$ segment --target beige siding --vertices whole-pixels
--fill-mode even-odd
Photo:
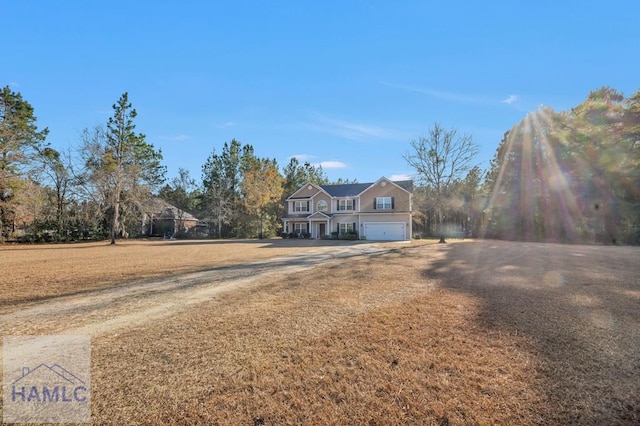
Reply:
[[[380,181],[373,186],[365,191],[360,198],[360,212],[380,212],[380,210],[374,210],[374,202],[376,197],[393,197],[394,201],[394,207],[393,212],[406,212],[410,211],[410,200],[411,194],[400,188],[394,184],[387,182],[385,186],[382,186]]]
[[[313,198],[312,205],[312,212],[317,212],[318,203],[320,200],[324,200],[327,204],[327,210],[323,212],[330,215],[331,211],[331,199],[328,195],[323,192],[321,192]]]
[[[302,198],[311,197],[318,192],[320,192],[318,188],[312,185],[307,184],[294,193],[291,197],[294,198]],[[311,189],[308,188],[311,187]]]
[[[295,199],[288,201],[287,206],[287,210],[288,214],[293,215],[298,215],[305,216],[309,214],[314,212],[313,200],[309,199],[311,197],[315,194],[319,192],[319,189],[312,185],[307,184],[302,187],[297,191],[289,197]],[[309,202],[309,212],[295,212],[294,207],[296,201],[303,202]]]

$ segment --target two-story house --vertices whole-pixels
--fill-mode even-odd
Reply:
[[[412,199],[413,181],[394,181],[383,177],[372,183],[362,183],[335,185],[318,185],[306,183],[286,199],[286,212],[282,219],[285,233],[293,233],[301,235],[309,235],[313,238],[321,238],[330,236],[334,233],[345,234],[356,232],[359,239],[393,241],[411,240],[412,231]]]

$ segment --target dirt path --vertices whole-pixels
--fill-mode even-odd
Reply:
[[[0,316],[0,335],[53,334],[68,334],[96,336],[114,332],[121,328],[132,328],[168,317],[190,306],[209,300],[217,295],[242,286],[250,286],[267,277],[291,274],[306,270],[326,262],[340,262],[347,258],[362,255],[382,254],[391,250],[372,244],[361,244],[350,246],[317,247],[300,253],[242,265],[218,268],[206,271],[178,275],[160,279],[139,280],[125,285],[92,291],[81,295],[65,296],[48,301],[27,304],[19,310]]]

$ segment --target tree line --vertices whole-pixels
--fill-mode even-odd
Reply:
[[[505,133],[493,159],[483,187],[487,199],[484,211],[483,234],[490,237],[497,238],[543,241],[640,244],[640,89],[628,98],[610,87],[603,87],[590,93],[585,101],[568,111],[557,112],[548,107],[542,107],[526,116],[521,122]]]
[[[119,238],[133,237],[144,233],[142,218],[153,212],[154,200],[160,198],[178,208],[179,215],[188,212],[207,223],[207,236],[217,238],[269,237],[277,233],[284,210],[284,199],[306,182],[325,184],[356,183],[344,178],[331,183],[321,167],[292,158],[281,171],[275,159],[257,156],[253,146],[233,140],[214,150],[204,162],[199,180],[180,168],[177,176],[167,181],[161,151],[146,141],[146,136],[136,131],[135,120],[137,113],[125,92],[113,106],[113,114],[104,125],[83,129],[77,146],[58,152],[46,141],[48,129],[38,129],[33,107],[7,86],[0,93],[0,242],[18,238],[34,241],[71,241],[83,239],[109,239],[113,244]],[[445,129],[436,121],[426,136],[411,141],[404,159],[415,172],[413,229],[416,234],[426,236],[460,235],[534,241],[640,243],[640,90],[628,98],[609,87],[592,91],[584,102],[568,111],[557,112],[546,106],[529,114],[505,134],[487,171],[474,164],[479,149],[471,135],[461,134],[455,129]],[[177,229],[178,236],[188,237],[187,229]]]
[[[404,157],[415,170],[420,184],[414,193],[417,210],[414,229],[433,235],[461,233],[478,237],[515,240],[575,243],[640,244],[640,89],[628,98],[610,87],[603,87],[590,93],[585,101],[570,110],[558,112],[549,107],[541,107],[505,133],[486,173],[473,163],[478,148],[470,136],[457,134],[456,129],[446,130],[436,123],[425,138],[412,141],[410,152]]]
[[[114,244],[118,238],[134,237],[143,233],[141,218],[153,212],[154,198],[159,197],[178,208],[180,213],[189,212],[206,221],[211,237],[245,237],[268,236],[275,234],[283,208],[283,198],[308,181],[326,185],[329,181],[322,167],[292,158],[281,174],[275,159],[257,157],[252,146],[234,140],[225,144],[220,152],[213,151],[202,166],[202,178],[198,185],[185,169],[179,169],[178,176],[166,182],[166,167],[162,165],[162,152],[146,141],[146,136],[136,131],[135,120],[137,113],[128,98],[128,93],[124,93],[113,106],[113,114],[105,124],[82,130],[78,146],[62,152],[53,149],[46,140],[48,129],[39,130],[33,108],[19,93],[13,92],[7,85],[0,93],[0,241],[22,239],[30,241],[72,241],[84,239],[108,239]],[[178,234],[187,230],[175,229]]]

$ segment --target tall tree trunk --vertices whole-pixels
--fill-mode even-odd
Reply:
[[[440,238],[439,243],[446,243],[445,238],[443,224],[443,219],[442,208],[440,205],[438,208],[438,217]]]
[[[3,220],[4,210],[1,206],[0,209],[0,244],[4,244],[4,233]]]
[[[221,211],[222,207],[220,202],[219,201],[218,208],[218,216],[217,221],[218,233],[217,238],[220,239],[221,239],[222,224],[222,216]]]
[[[111,244],[115,244],[116,242],[116,234],[118,230],[119,213],[120,201],[118,196],[118,198],[114,203],[114,207],[111,234]]]
[[[438,221],[440,237],[439,243],[446,243],[445,238],[443,224],[443,207],[442,196],[440,186],[438,182],[437,191],[437,207]]]

